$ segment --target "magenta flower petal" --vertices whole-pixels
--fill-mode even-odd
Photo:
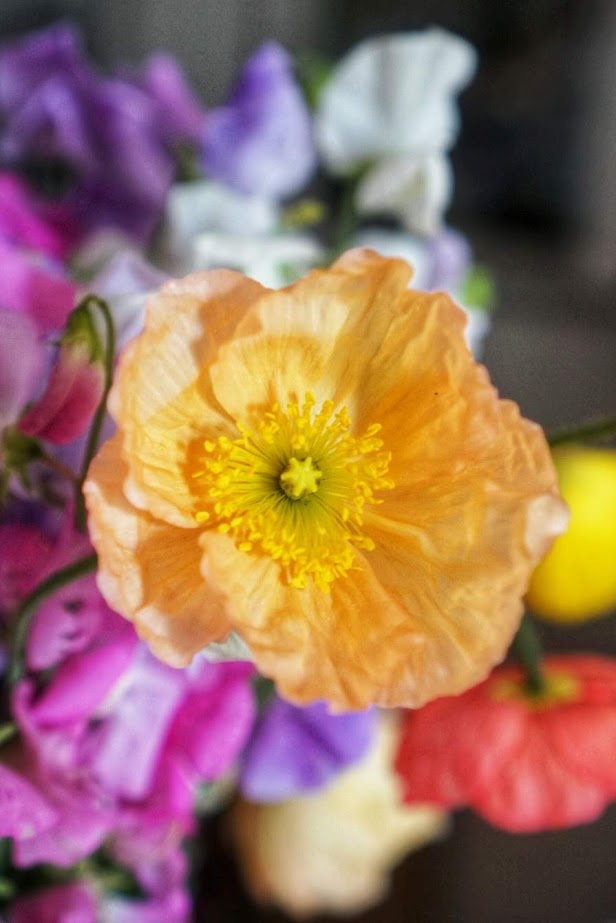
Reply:
[[[62,725],[89,718],[128,667],[134,655],[137,642],[136,635],[125,634],[117,637],[109,643],[103,644],[88,651],[71,655],[57,669],[51,681],[31,707],[31,715],[38,725]]]
[[[66,869],[94,852],[114,828],[117,819],[115,804],[104,792],[75,773],[74,778],[59,782],[50,778],[44,777],[45,793],[58,812],[57,823],[38,834],[15,842],[12,861],[20,868],[42,863],[50,863]]]
[[[12,837],[18,840],[34,836],[51,827],[57,819],[57,811],[30,782],[0,762],[0,837]]]
[[[99,594],[93,577],[86,577],[72,583],[55,593],[38,608],[31,623],[27,641],[26,656],[27,665],[30,670],[43,670],[57,665],[70,655],[86,649],[101,630],[105,620],[104,611],[106,607]]]
[[[11,906],[7,923],[69,923],[97,923],[98,917],[96,894],[93,888],[82,882],[58,885],[40,890],[30,895],[16,899]]]
[[[2,552],[0,559],[0,613],[8,614],[14,610],[16,606],[37,585],[41,558],[49,554],[51,549],[50,541],[38,527],[19,523],[5,523],[0,525],[0,545]]]
[[[43,253],[58,258],[64,258],[68,248],[68,240],[52,225],[43,219],[41,212],[44,207],[18,178],[11,174],[0,174],[0,238],[26,249]]]
[[[250,664],[236,663],[208,663],[204,661],[196,665],[197,675],[177,714],[170,736],[168,745],[169,751],[180,755],[196,778],[203,780],[214,780],[224,773],[235,760],[250,734],[255,716],[255,704],[250,682],[253,669]]]
[[[46,267],[35,261],[30,255],[10,244],[0,238],[0,259],[2,266],[0,277],[0,306],[13,309],[28,315],[42,332],[53,332],[59,330],[64,324],[76,300],[77,287],[52,266]]]

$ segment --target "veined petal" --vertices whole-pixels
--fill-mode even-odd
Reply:
[[[231,629],[217,596],[203,580],[199,570],[201,553],[192,531],[173,526],[133,507],[122,493],[122,480],[116,478],[119,472],[127,473],[120,449],[120,440],[117,435],[108,442],[93,463],[85,489],[93,541],[107,565],[99,572],[98,580],[101,591],[112,607],[133,620],[140,635],[160,658],[177,666],[183,666],[190,661],[194,653],[211,642],[223,640]]]
[[[208,366],[216,357],[220,344],[229,337],[250,306],[264,291],[260,285],[234,272],[222,271],[194,274],[183,280],[168,283],[148,303],[148,337],[138,339],[128,347],[124,355],[117,385],[111,395],[110,408],[123,430],[123,453],[129,467],[126,489],[135,505],[171,523],[185,527],[196,526],[193,482],[186,472],[186,457],[202,447],[204,428],[223,430],[228,424],[211,395],[207,372]]]

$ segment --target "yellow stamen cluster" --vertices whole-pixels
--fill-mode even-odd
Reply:
[[[328,590],[335,579],[354,567],[355,547],[372,550],[373,541],[362,533],[365,505],[382,502],[375,493],[394,487],[387,475],[391,455],[383,450],[379,424],[371,425],[361,437],[350,434],[351,423],[346,408],[335,411],[333,402],[327,401],[316,411],[314,396],[307,394],[302,404],[293,399],[284,409],[275,404],[252,429],[238,427],[240,435],[236,440],[223,435],[215,441],[205,441],[201,470],[194,475],[203,485],[204,509],[196,515],[198,520],[232,536],[241,551],[265,553],[280,563],[290,584],[303,589],[310,577],[321,590]]]

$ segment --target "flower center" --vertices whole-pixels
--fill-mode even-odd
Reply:
[[[279,480],[280,487],[290,499],[298,500],[317,492],[319,482],[322,477],[322,473],[314,463],[310,456],[304,459],[291,457],[288,465],[280,475]]]
[[[238,425],[239,437],[233,440],[226,436],[205,443],[201,469],[193,475],[201,484],[204,507],[197,515],[197,520],[232,536],[241,551],[266,554],[279,562],[289,583],[302,589],[311,577],[320,589],[328,590],[334,580],[355,567],[355,547],[370,551],[375,545],[362,531],[365,505],[383,502],[375,495],[394,486],[387,474],[390,458],[377,434],[381,426],[371,425],[362,436],[352,436],[350,419],[346,407],[335,412],[333,402],[327,401],[316,411],[314,397],[307,393],[302,404],[292,399],[284,410],[275,404],[251,430]]]

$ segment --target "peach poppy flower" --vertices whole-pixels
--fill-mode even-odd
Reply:
[[[127,616],[159,657],[178,667],[211,642],[238,637],[247,645],[260,671],[274,679],[282,695],[299,704],[325,698],[339,711],[371,704],[417,706],[438,696],[457,693],[481,680],[502,657],[518,624],[529,574],[567,518],[541,428],[522,419],[515,404],[499,400],[485,369],[475,362],[464,343],[464,315],[446,295],[408,290],[409,265],[362,250],[347,253],[329,269],[317,270],[286,289],[272,291],[234,272],[218,270],[167,283],[150,301],[145,330],[124,352],[110,406],[119,428],[94,461],[85,487],[92,539],[100,557],[99,586],[112,607]]]

